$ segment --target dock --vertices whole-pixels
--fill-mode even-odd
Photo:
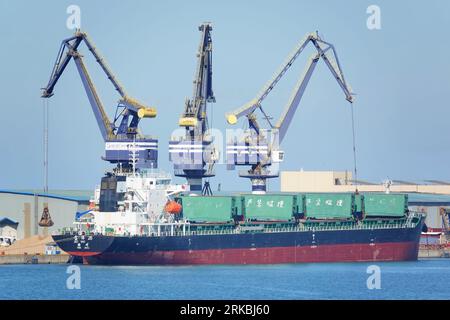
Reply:
[[[450,246],[444,245],[432,245],[428,246],[421,246],[419,250],[419,256],[418,254],[419,259],[432,258],[450,258]]]
[[[68,262],[71,256],[64,252],[60,252],[57,254],[48,251],[48,246],[52,241],[51,236],[43,236],[38,235],[16,241],[13,245],[4,248],[0,246],[0,265],[5,264],[63,264]]]
[[[70,255],[65,254],[49,255],[36,255],[14,254],[9,255],[4,255],[0,256],[0,265],[11,264],[65,264],[70,260]]]

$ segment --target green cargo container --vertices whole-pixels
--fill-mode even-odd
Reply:
[[[318,194],[306,194],[306,208],[305,213],[307,218],[322,219],[347,219],[352,218],[355,204],[355,199],[354,194],[346,193],[335,193],[323,194],[316,193]]]
[[[233,220],[233,216],[235,215],[237,210],[235,197],[231,196],[181,196],[182,212],[184,219],[197,222],[225,222]]]
[[[366,217],[371,217],[375,216],[382,217],[400,217],[404,216],[407,211],[408,207],[408,199],[406,194],[369,194],[365,193],[364,196],[364,212]]]
[[[265,221],[270,220],[290,220],[296,210],[296,196],[292,195],[270,194],[257,195],[253,194],[249,195],[242,195],[242,210],[246,219]]]

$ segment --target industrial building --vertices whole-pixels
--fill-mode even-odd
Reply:
[[[354,192],[356,188],[361,192],[386,192],[387,187],[392,193],[408,193],[409,207],[412,211],[427,213],[426,222],[426,226],[431,230],[437,231],[448,230],[448,212],[450,212],[450,184],[445,184],[445,182],[433,181],[429,184],[416,184],[404,181],[394,181],[388,185],[382,183],[378,184],[367,182],[353,180],[351,171],[300,171],[283,171],[280,176],[281,192]]]
[[[0,201],[2,209],[1,215],[6,219],[16,222],[16,236],[18,240],[37,235],[50,235],[52,232],[62,228],[72,226],[76,212],[85,211],[88,207],[92,192],[84,191],[54,191],[46,194],[35,191],[26,191],[0,190]],[[44,207],[48,207],[51,216],[54,223],[52,227],[39,227],[38,223],[41,217]]]
[[[409,209],[413,211],[419,212],[423,212],[427,214],[426,221],[425,221],[429,231],[449,231],[448,217],[450,210],[450,196],[448,195],[421,194],[415,193],[409,193]]]
[[[351,171],[301,171],[282,171],[280,177],[282,192],[353,192],[356,188],[361,192],[382,192],[386,191],[387,184],[370,182],[359,180],[354,180]],[[406,181],[392,180],[389,184],[389,188],[391,192],[412,193],[439,194],[450,195],[450,183],[432,180],[428,180],[426,184],[420,184]]]
[[[0,245],[4,244],[8,245],[13,243],[14,239],[17,239],[17,232],[18,222],[13,220],[9,218],[0,216]]]

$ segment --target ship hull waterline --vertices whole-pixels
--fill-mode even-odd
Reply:
[[[74,256],[82,257],[85,264],[117,265],[188,265],[231,264],[273,264],[296,263],[335,262],[413,261],[418,259],[419,241],[422,223],[418,223],[416,227],[410,228],[359,230],[311,231],[264,233],[230,234],[175,236],[136,236],[132,237],[118,236],[90,236],[80,242],[79,236],[76,242],[73,235],[56,235],[52,237],[62,250]]]

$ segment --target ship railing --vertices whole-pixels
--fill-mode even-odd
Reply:
[[[348,230],[352,230],[356,229],[360,230],[383,229],[393,229],[408,228],[408,225],[404,223],[398,223],[388,224],[384,223],[382,224],[356,224],[352,225],[334,226],[325,225],[323,226],[307,226],[303,225],[299,226],[297,230],[304,231],[312,231],[327,230],[331,231]],[[271,232],[275,232],[280,231],[277,229],[272,229]]]
[[[420,220],[420,218],[422,218],[426,217],[426,214],[421,212],[415,211],[410,211],[407,219],[405,225],[407,225],[409,227],[414,227]],[[411,221],[415,218],[419,218],[419,219],[417,223],[414,223]]]
[[[416,224],[409,225],[404,222],[402,223],[397,223],[363,224],[341,225],[333,225],[311,226],[302,224],[290,227],[274,228],[270,228],[264,229],[264,232],[274,233],[302,231],[309,231],[313,232],[326,230],[329,231],[352,230],[363,230],[396,229],[407,228]],[[218,230],[198,230],[192,231],[187,229],[183,231],[179,229],[183,224],[174,224],[174,228],[176,226],[179,228],[168,231],[160,231],[158,235],[165,236],[199,235],[233,234],[247,232],[253,232],[248,230],[240,230],[239,228]]]

